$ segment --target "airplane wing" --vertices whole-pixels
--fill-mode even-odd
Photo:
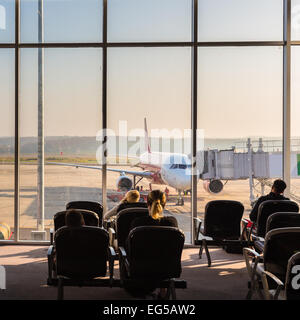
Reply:
[[[107,171],[116,172],[120,173],[121,174],[125,174],[143,177],[151,177],[152,173],[147,171],[135,171],[119,169],[107,168]],[[100,166],[92,166],[76,164],[63,163],[53,162],[46,162],[46,164],[51,164],[65,166],[69,166],[79,168],[84,168],[91,169],[102,170],[102,167]]]

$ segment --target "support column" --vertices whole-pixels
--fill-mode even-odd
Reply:
[[[287,185],[285,195],[289,197],[290,193],[291,181],[290,183],[291,175],[291,165],[290,167],[291,151],[291,0],[284,0],[284,31],[283,66],[283,178]]]
[[[197,216],[197,189],[198,177],[196,160],[197,158],[197,107],[198,99],[197,101],[198,71],[198,49],[197,45],[198,35],[198,0],[193,1],[192,15],[193,19],[192,24],[192,39],[193,43],[192,52],[192,68],[191,72],[192,76],[192,90],[191,97],[192,95],[191,106],[192,110],[191,115],[192,141],[192,176],[191,181],[192,189],[191,210],[192,208],[191,221],[191,243],[194,244],[195,236],[194,228],[195,224],[194,218],[198,217]]]
[[[32,235],[33,239],[38,240],[45,240],[44,221],[44,48],[38,48],[38,152],[37,175],[37,232],[33,232]],[[38,39],[39,43],[43,43],[44,39],[43,16],[43,0],[38,0]]]

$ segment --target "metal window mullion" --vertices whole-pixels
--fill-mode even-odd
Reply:
[[[283,57],[283,169],[283,178],[287,185],[286,194],[289,195],[290,194],[291,178],[290,170],[291,170],[290,162],[291,142],[291,0],[284,0],[284,17],[283,15],[284,23],[284,27],[283,34],[284,38]]]
[[[14,161],[15,165],[14,172],[14,242],[19,242],[19,216],[20,204],[19,200],[20,186],[20,132],[19,127],[20,129],[19,120],[20,111],[19,104],[19,65],[20,67],[19,58],[19,50],[18,46],[19,42],[20,11],[20,4],[19,0],[15,0],[15,89],[14,87],[15,93],[15,145],[14,149],[15,155],[14,153],[15,158]]]
[[[198,36],[198,0],[193,0],[192,17],[193,17],[192,24],[192,38],[193,42],[192,53],[192,76],[191,109],[191,117],[192,139],[192,179],[191,183],[192,187],[192,193],[191,212],[192,210],[191,219],[191,228],[190,232],[191,236],[191,242],[193,245],[195,240],[194,229],[194,218],[197,217],[197,187],[198,179],[196,163],[197,149],[197,97],[198,89],[197,91],[198,75],[198,48],[197,44]]]
[[[103,153],[102,158],[103,156],[102,171],[102,203],[104,212],[108,211],[107,210],[107,157],[106,146],[107,138],[106,134],[107,124],[107,0],[103,0],[103,36],[102,41],[103,41],[102,64],[102,132],[105,133],[102,141],[103,147]]]
[[[45,145],[44,136],[44,48],[40,47],[38,50],[38,133],[38,137],[37,176],[37,231],[44,231],[44,201],[45,194],[44,185],[44,177],[45,169],[44,165],[45,161],[44,156],[44,143]],[[38,39],[39,43],[43,43],[44,39],[44,34],[43,17],[44,13],[43,6],[43,0],[38,0]]]

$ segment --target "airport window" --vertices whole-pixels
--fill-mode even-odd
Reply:
[[[299,149],[300,142],[299,121],[300,115],[300,111],[299,107],[300,99],[299,91],[300,83],[300,74],[299,70],[300,66],[300,52],[299,47],[292,47],[292,82],[291,95],[292,105],[291,112],[292,116],[291,127],[291,190],[294,195],[299,202],[300,198],[300,190],[299,179],[297,179],[300,173],[300,147]]]
[[[166,0],[162,1],[158,0],[110,0],[108,3],[108,41],[113,42],[147,42],[151,41],[158,42],[169,41],[167,42],[184,41],[191,41],[191,29],[192,21],[191,17],[192,7],[192,0]]]
[[[38,0],[33,0],[31,1],[21,1],[21,9],[20,13],[21,21],[21,42],[30,43],[44,42],[51,43],[76,42],[89,43],[100,42],[102,39],[102,0],[61,0],[57,1],[49,0],[43,0],[42,2]],[[39,39],[39,4],[43,3],[43,39]]]
[[[292,0],[291,9],[292,13],[291,16],[291,36],[292,40],[300,40],[300,1],[298,0]]]
[[[96,152],[99,143],[96,139],[97,133],[102,128],[101,89],[102,81],[101,77],[102,55],[101,49],[93,48],[44,49],[44,74],[43,78],[44,106],[41,112],[38,97],[38,65],[39,49],[21,49],[21,56],[21,161],[20,180],[21,186],[20,239],[28,240],[32,238],[31,231],[39,228],[40,218],[44,216],[44,226],[49,240],[49,231],[53,226],[53,214],[64,210],[68,202],[82,199],[101,202],[102,195],[101,170],[84,169],[74,166],[64,166],[64,164],[85,165],[93,166],[97,165]],[[42,201],[38,185],[39,170],[38,153],[38,127],[42,118],[44,123],[44,193]]]
[[[191,48],[109,48],[108,56],[108,127],[121,141],[115,144],[119,150],[110,150],[108,162],[109,166],[113,154],[118,154],[119,169],[123,170],[134,171],[129,165],[135,161],[139,161],[149,170],[150,165],[162,166],[161,177],[157,169],[157,181],[150,180],[139,176],[135,177],[138,188],[142,186],[144,191],[142,194],[145,201],[147,193],[152,188],[158,188],[164,191],[167,185],[155,185],[161,178],[168,181],[171,198],[165,210],[173,214],[172,206],[176,200],[177,195],[176,186],[183,186],[186,181],[175,181],[175,175],[168,170],[171,163],[177,160],[173,158],[169,161],[163,157],[163,153],[182,153],[185,147],[185,151],[191,152],[191,140],[184,139],[185,131],[190,127],[191,75]],[[181,229],[185,231],[187,242],[192,242],[188,238],[190,223],[190,203],[188,199],[184,206],[177,209],[183,214],[178,218]],[[108,203],[109,207],[115,205],[113,200],[119,194],[111,191],[115,188],[116,181],[121,182],[118,178],[119,173],[107,171],[107,177]],[[148,149],[144,129],[145,121],[149,137],[149,148],[152,153],[158,152],[162,154],[162,159],[153,159],[149,153],[149,159],[142,159]],[[134,179],[132,175],[127,178]],[[118,191],[121,186],[117,186]]]
[[[223,41],[278,41],[282,40],[283,34],[282,30],[283,26],[283,1],[279,0],[198,0],[199,16],[198,23],[199,41],[206,41],[210,42]]]
[[[204,139],[204,150],[219,150],[217,154],[213,151],[208,151],[215,161],[216,165],[209,161],[209,168],[203,177],[214,179],[220,179],[224,185],[222,192],[211,193],[210,199],[221,199],[225,197],[231,197],[242,202],[247,211],[251,209],[250,204],[261,191],[260,182],[262,177],[272,179],[282,177],[282,70],[283,52],[281,47],[224,47],[222,48],[199,48],[198,94],[200,98],[198,106],[198,128],[203,129]],[[248,138],[250,139],[253,165],[251,178],[253,184],[248,192],[243,192],[239,195],[236,191],[249,189],[248,147]],[[259,152],[260,144],[262,150],[268,153],[270,168],[264,168],[266,172],[257,169],[258,164],[265,161],[253,153]],[[199,188],[204,194],[207,190],[206,184],[200,184]],[[241,156],[241,163],[235,160]],[[206,204],[200,201],[199,207]]]
[[[0,170],[1,174],[0,189],[1,202],[0,221],[9,225],[13,241],[40,239],[49,240],[49,229],[53,227],[53,214],[64,209],[67,202],[83,197],[87,200],[100,201],[106,210],[114,206],[131,187],[142,187],[145,196],[149,187],[168,191],[169,200],[166,211],[178,218],[179,225],[186,233],[186,242],[192,242],[192,217],[203,214],[205,203],[213,199],[240,199],[245,206],[247,216],[251,200],[262,192],[268,193],[270,182],[276,177],[284,177],[291,186],[291,198],[297,201],[298,161],[298,80],[300,0],[34,0],[0,0]],[[268,175],[268,184],[261,184],[262,173],[263,167],[256,168],[257,160],[253,160],[253,182],[249,180],[251,170],[237,171],[232,166],[233,154],[242,154],[241,162],[250,150],[253,156],[262,151],[275,156],[275,169]],[[145,160],[158,163],[159,171],[141,164]],[[197,179],[193,179],[193,153],[196,153]],[[174,186],[184,176],[185,187]],[[160,152],[175,152],[177,156],[161,155]],[[289,98],[290,93],[292,104],[289,118]],[[291,180],[287,164],[291,160]],[[137,176],[136,171],[145,173]]]
[[[1,118],[0,135],[0,196],[1,200],[0,211],[0,239],[13,239],[12,235],[14,224],[14,150],[14,121],[15,115],[14,110],[14,51],[11,49],[0,49],[0,95],[1,99],[0,106]]]
[[[15,10],[14,1],[6,0],[1,0],[0,3],[0,43],[13,43],[15,40],[15,26],[14,22],[15,18]]]

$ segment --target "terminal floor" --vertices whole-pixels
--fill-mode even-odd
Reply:
[[[245,299],[247,292],[247,285],[248,277],[243,256],[240,254],[229,254],[218,248],[213,248],[210,250],[213,261],[212,267],[208,268],[205,253],[200,261],[198,257],[198,248],[185,248],[182,257],[182,267],[183,269],[181,278],[187,281],[187,289],[177,289],[177,300],[240,300]],[[8,300],[12,299],[23,300],[48,300],[56,299],[57,293],[57,288],[46,286],[47,274],[47,246],[0,245],[0,265],[4,266],[6,270],[6,290],[0,292],[0,300]],[[65,300],[81,299],[96,300],[129,300],[133,299],[130,295],[121,288],[91,288],[67,287],[65,290]],[[118,267],[118,260],[115,263],[115,277],[119,278]]]

